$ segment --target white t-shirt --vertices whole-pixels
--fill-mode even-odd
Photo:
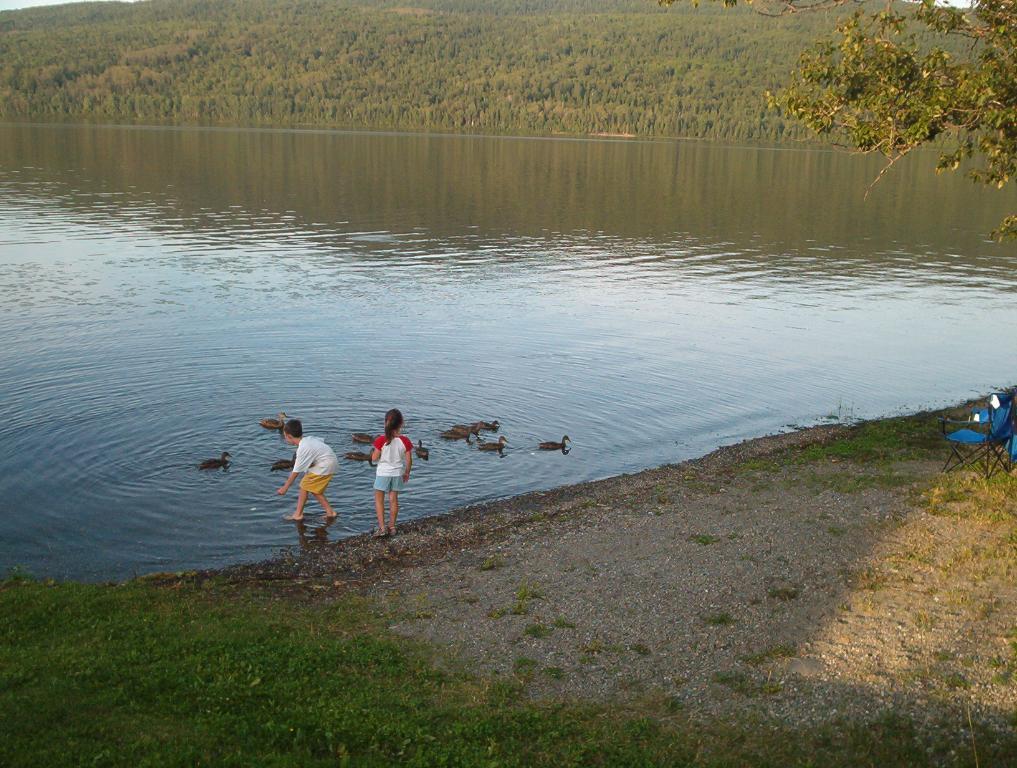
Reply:
[[[320,475],[328,475],[335,474],[338,469],[337,457],[331,448],[319,438],[311,436],[303,436],[297,448],[293,472],[308,472]]]
[[[412,441],[405,436],[400,435],[386,445],[384,434],[374,441],[373,447],[381,452],[377,465],[377,476],[384,477],[402,476],[405,472],[406,454],[413,449]]]

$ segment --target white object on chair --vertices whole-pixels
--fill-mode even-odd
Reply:
[[[994,409],[998,409],[1000,406],[1000,402],[998,396],[995,394],[993,394],[990,399],[989,404]]]
[[[972,414],[972,421],[975,422],[980,422],[980,413],[976,412]]]

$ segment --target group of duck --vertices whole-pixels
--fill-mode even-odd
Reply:
[[[441,438],[450,441],[464,440],[469,445],[472,437],[476,437],[476,448],[484,452],[496,452],[500,455],[504,455],[504,449],[509,440],[502,434],[497,441],[489,442],[484,439],[483,432],[496,432],[501,428],[498,420],[488,422],[480,421],[469,424],[455,424],[440,434]],[[232,455],[224,451],[219,458],[207,459],[199,464],[199,469],[203,470],[228,468]],[[545,451],[559,451],[566,455],[569,451],[570,438],[565,434],[560,441],[547,441],[539,443],[538,448]],[[264,428],[276,431],[282,431],[288,417],[284,412],[279,412],[277,418],[264,418],[258,423]],[[366,462],[373,466],[372,452],[351,451],[344,454],[344,458],[351,461]],[[272,471],[293,470],[296,453],[292,458],[276,460],[271,466]],[[372,445],[376,437],[369,434],[360,432],[351,434],[351,438],[354,443]],[[425,461],[429,460],[429,449],[423,445],[422,440],[418,440],[414,450],[416,457]]]

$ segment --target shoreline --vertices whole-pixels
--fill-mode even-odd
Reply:
[[[232,581],[311,581],[330,578],[345,585],[368,585],[393,569],[402,569],[433,562],[452,552],[486,544],[531,522],[534,515],[543,515],[553,506],[558,514],[582,512],[589,498],[626,488],[633,490],[649,487],[692,471],[699,473],[723,472],[749,460],[763,459],[789,451],[826,444],[866,424],[923,416],[944,410],[889,417],[850,424],[821,424],[749,439],[717,448],[704,455],[675,463],[668,463],[633,472],[456,507],[445,512],[399,523],[399,534],[393,539],[375,540],[369,532],[334,541],[322,542],[303,549],[294,544],[275,556],[256,561],[193,571],[205,578],[220,576]],[[174,572],[157,572],[139,578],[147,579],[178,578]]]

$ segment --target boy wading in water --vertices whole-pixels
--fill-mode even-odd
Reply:
[[[331,448],[319,438],[311,436],[303,436],[302,423],[297,419],[292,419],[284,425],[283,435],[286,442],[297,447],[293,470],[285,482],[277,491],[278,495],[284,496],[301,471],[305,473],[300,485],[296,509],[294,514],[284,519],[298,521],[303,519],[303,512],[308,494],[312,495],[325,510],[326,518],[336,518],[336,513],[324,495],[325,491],[338,467],[338,462],[335,454]]]
[[[376,480],[374,486],[375,504],[378,526],[375,537],[391,536],[395,534],[399,507],[398,494],[409,480],[413,456],[413,445],[410,439],[401,435],[403,416],[397,408],[386,412],[385,423],[385,434],[374,441],[373,446],[372,460],[377,463]],[[384,495],[389,494],[389,524],[386,530],[384,515]]]

